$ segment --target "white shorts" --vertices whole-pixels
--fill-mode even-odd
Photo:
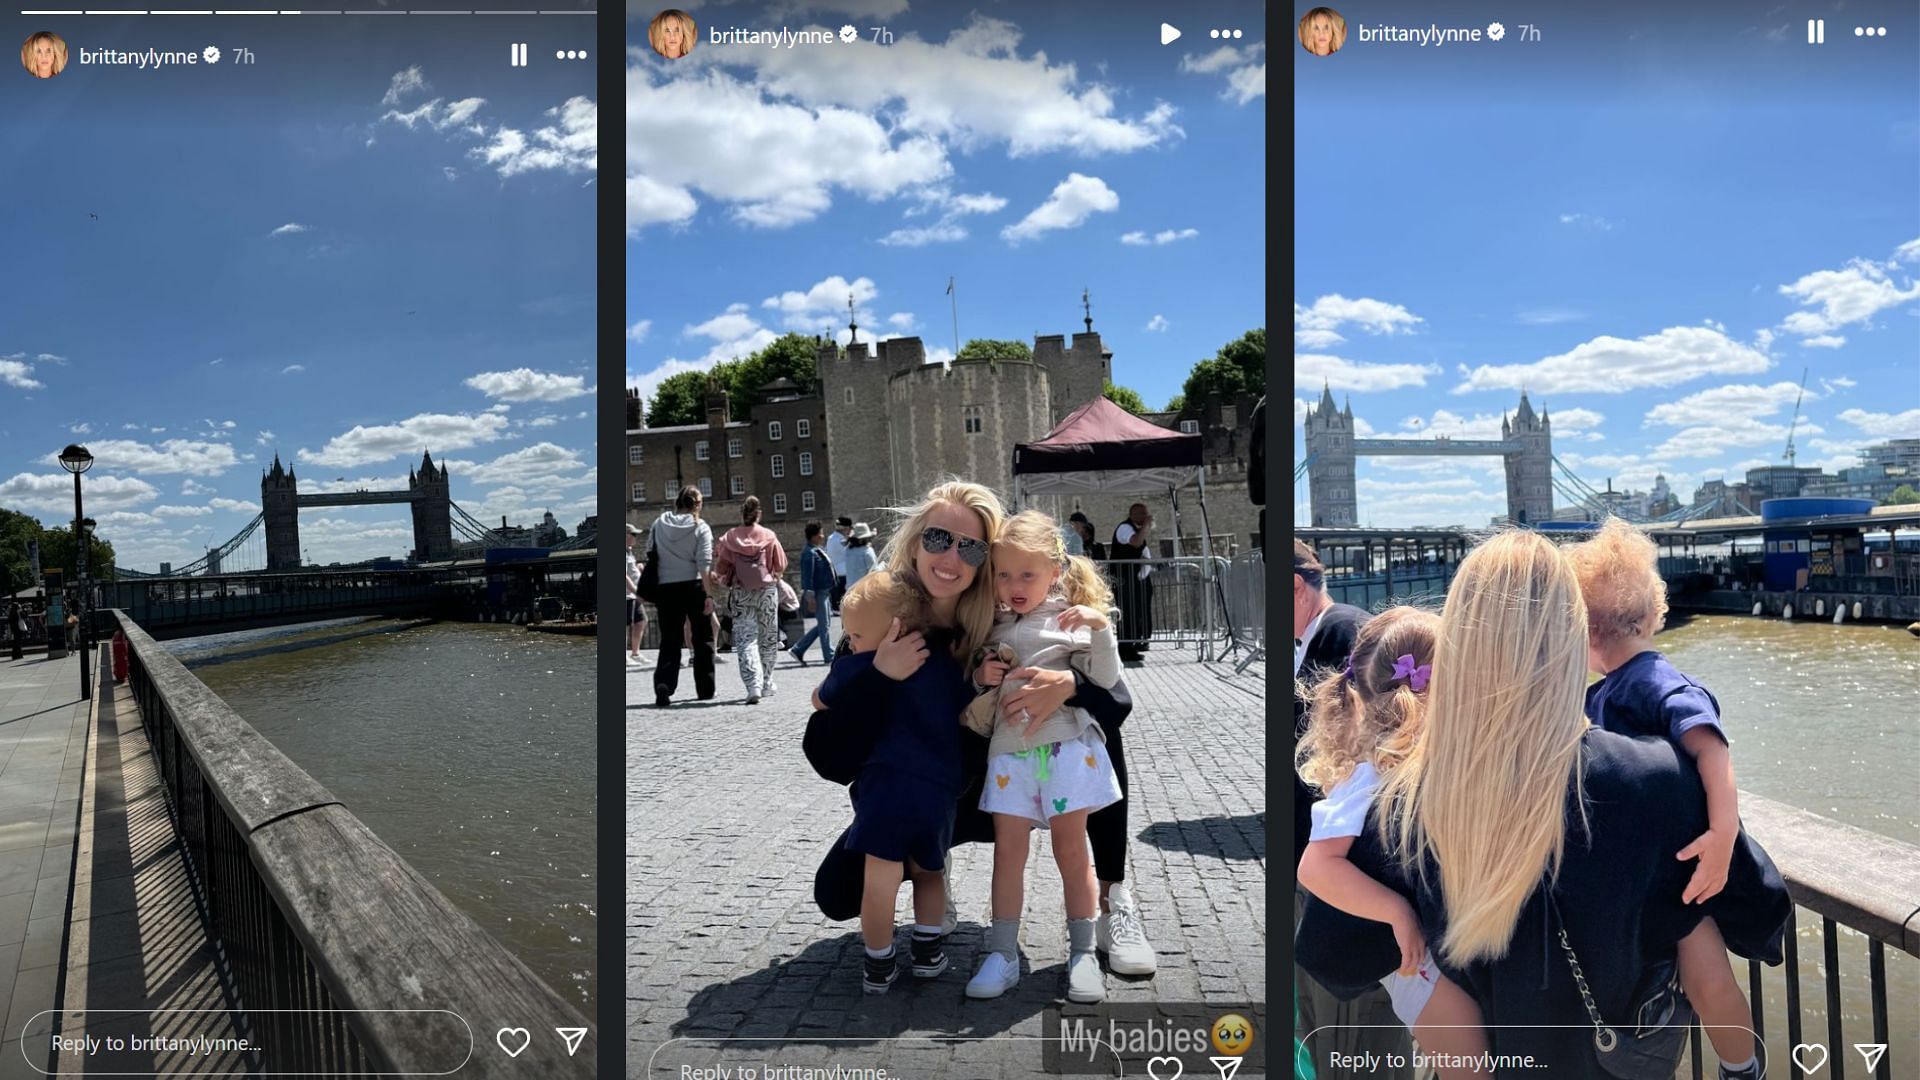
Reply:
[[[1103,741],[1090,731],[1068,740],[1017,753],[997,755],[990,760],[980,808],[989,813],[1025,817],[1044,829],[1053,816],[1083,810],[1096,810],[1120,801],[1122,794]]]
[[[1402,975],[1396,972],[1381,980],[1382,986],[1388,991],[1394,1013],[1411,1031],[1436,989],[1439,973],[1430,953],[1424,955],[1414,975]]]

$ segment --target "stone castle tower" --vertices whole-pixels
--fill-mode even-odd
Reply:
[[[1357,521],[1357,501],[1355,490],[1354,418],[1349,400],[1344,411],[1336,410],[1329,386],[1325,385],[1320,403],[1305,419],[1305,447],[1310,460],[1309,473],[1311,525],[1315,527],[1353,527]]]
[[[1515,524],[1530,525],[1550,521],[1553,515],[1552,460],[1550,422],[1544,410],[1536,415],[1524,390],[1519,406],[1511,422],[1503,416],[1502,433],[1504,440],[1521,444],[1520,452],[1504,455],[1509,515]]]
[[[298,499],[296,478],[293,470],[282,465],[276,453],[271,469],[263,473],[261,497],[266,538],[267,570],[297,570],[303,565],[298,534]]]
[[[450,477],[446,466],[434,466],[429,452],[425,452],[420,467],[409,472],[409,491],[413,497],[411,504],[415,542],[414,558],[421,561],[442,561],[451,558],[453,545],[451,523]]]
[[[815,361],[827,426],[832,514],[879,522],[885,509],[907,503],[946,476],[962,475],[1010,496],[1012,444],[1041,438],[1061,419],[1102,392],[1111,372],[1111,356],[1088,321],[1088,331],[1074,334],[1070,346],[1063,335],[1036,336],[1030,361],[962,361],[929,365],[921,338],[899,337],[870,345],[858,340],[858,325],[850,325],[851,341],[844,349],[831,340],[821,341]]]

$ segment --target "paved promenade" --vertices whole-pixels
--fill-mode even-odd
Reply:
[[[906,974],[887,996],[864,996],[860,987],[862,949],[856,922],[829,923],[812,903],[812,877],[826,847],[852,818],[847,792],[815,776],[799,750],[811,692],[824,671],[781,658],[775,697],[747,707],[731,653],[721,653],[716,701],[654,709],[649,668],[628,669],[628,890],[627,935],[628,1076],[667,1076],[666,1061],[713,1059],[713,1042],[682,1042],[653,1057],[668,1039],[760,1038],[755,1053],[778,1046],[777,1060],[789,1064],[887,1066],[891,1077],[1043,1076],[1037,1044],[1044,1010],[1062,1001],[1066,951],[1064,909],[1045,832],[1034,844],[1021,942],[1027,970],[1016,990],[993,1002],[968,1001],[961,992],[980,955],[989,905],[992,847],[964,844],[952,853],[960,926],[948,943],[952,971],[919,985]],[[1124,674],[1137,704],[1124,729],[1131,774],[1130,879],[1160,970],[1150,980],[1108,975],[1109,1003],[1241,1005],[1266,999],[1265,733],[1264,664],[1235,676],[1232,663],[1198,664],[1191,653],[1161,647]],[[910,890],[902,889],[897,921],[911,923]],[[920,1037],[957,1035],[995,1042],[929,1042]],[[683,696],[691,699],[691,678],[682,673]]]

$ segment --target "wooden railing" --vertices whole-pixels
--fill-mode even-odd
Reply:
[[[169,798],[169,808],[195,884],[206,932],[224,954],[233,976],[237,1012],[259,1050],[259,1067],[268,1072],[307,1071],[343,1075],[450,1073],[467,1077],[593,1076],[598,1047],[589,1025],[574,1008],[443,895],[320,784],[276,748],[120,610],[112,615],[129,642],[129,688],[136,700]],[[569,1056],[555,1027],[589,1027],[584,1043]],[[500,1046],[500,1029],[525,1029],[524,1050],[512,1057]],[[519,1031],[503,1038],[510,1048],[523,1045]]]

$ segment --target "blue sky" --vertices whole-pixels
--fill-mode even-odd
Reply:
[[[278,454],[297,468],[304,490],[401,486],[424,448],[452,466],[454,500],[480,518],[529,523],[549,507],[569,530],[593,509],[595,65],[555,60],[555,51],[594,42],[592,18],[384,20],[375,34],[360,20],[41,19],[20,31],[55,29],[74,49],[252,49],[258,63],[161,71],[73,64],[57,79],[0,78],[1,216],[17,246],[0,270],[0,505],[58,524],[71,518],[71,483],[51,457],[70,440],[86,443],[98,461],[87,477],[87,509],[126,567],[186,562],[231,536],[258,511],[260,471]],[[404,505],[302,513],[302,545],[317,563],[407,553],[411,519]],[[509,41],[528,41],[534,63],[518,70],[506,63]]]
[[[787,330],[845,335],[848,293],[854,294],[862,338],[921,335],[934,361],[956,348],[947,282],[956,279],[959,341],[1081,331],[1081,290],[1091,289],[1094,325],[1114,355],[1115,378],[1158,408],[1178,390],[1192,364],[1264,321],[1265,36],[1260,5],[1245,3],[1168,8],[1138,3],[1111,4],[1098,19],[1051,5],[906,4],[905,0],[800,1],[771,12],[763,3],[689,5],[702,41],[688,58],[667,62],[645,47],[645,18],[630,20],[627,94],[628,382],[648,393],[664,377],[749,353]],[[859,42],[796,50],[710,43],[710,27],[837,28],[857,23]],[[1158,42],[1161,18],[1175,17],[1185,36],[1167,47]],[[869,27],[891,30],[892,46],[873,45]],[[1208,28],[1243,31],[1239,39],[1209,37]]]
[[[1702,481],[1781,461],[1803,368],[1809,373],[1797,440],[1798,464],[1845,467],[1861,445],[1920,432],[1920,27],[1911,3],[1775,6],[1597,5],[1577,16],[1537,5],[1538,42],[1520,41],[1518,10],[1494,5],[1377,5],[1349,10],[1347,47],[1329,58],[1296,53],[1295,461],[1303,454],[1299,416],[1328,383],[1376,435],[1497,437],[1501,414],[1516,407],[1522,386],[1555,420],[1555,453],[1588,483],[1643,490],[1662,472],[1684,502]],[[1506,508],[1499,459],[1360,458],[1357,484],[1360,521],[1381,525],[1482,524]],[[1359,41],[1361,25],[1484,26],[1505,17],[1503,42],[1425,47]],[[1825,45],[1806,44],[1808,17],[1827,19]],[[1887,26],[1887,37],[1854,37],[1853,26]],[[1295,484],[1299,515],[1307,515],[1305,480]]]

